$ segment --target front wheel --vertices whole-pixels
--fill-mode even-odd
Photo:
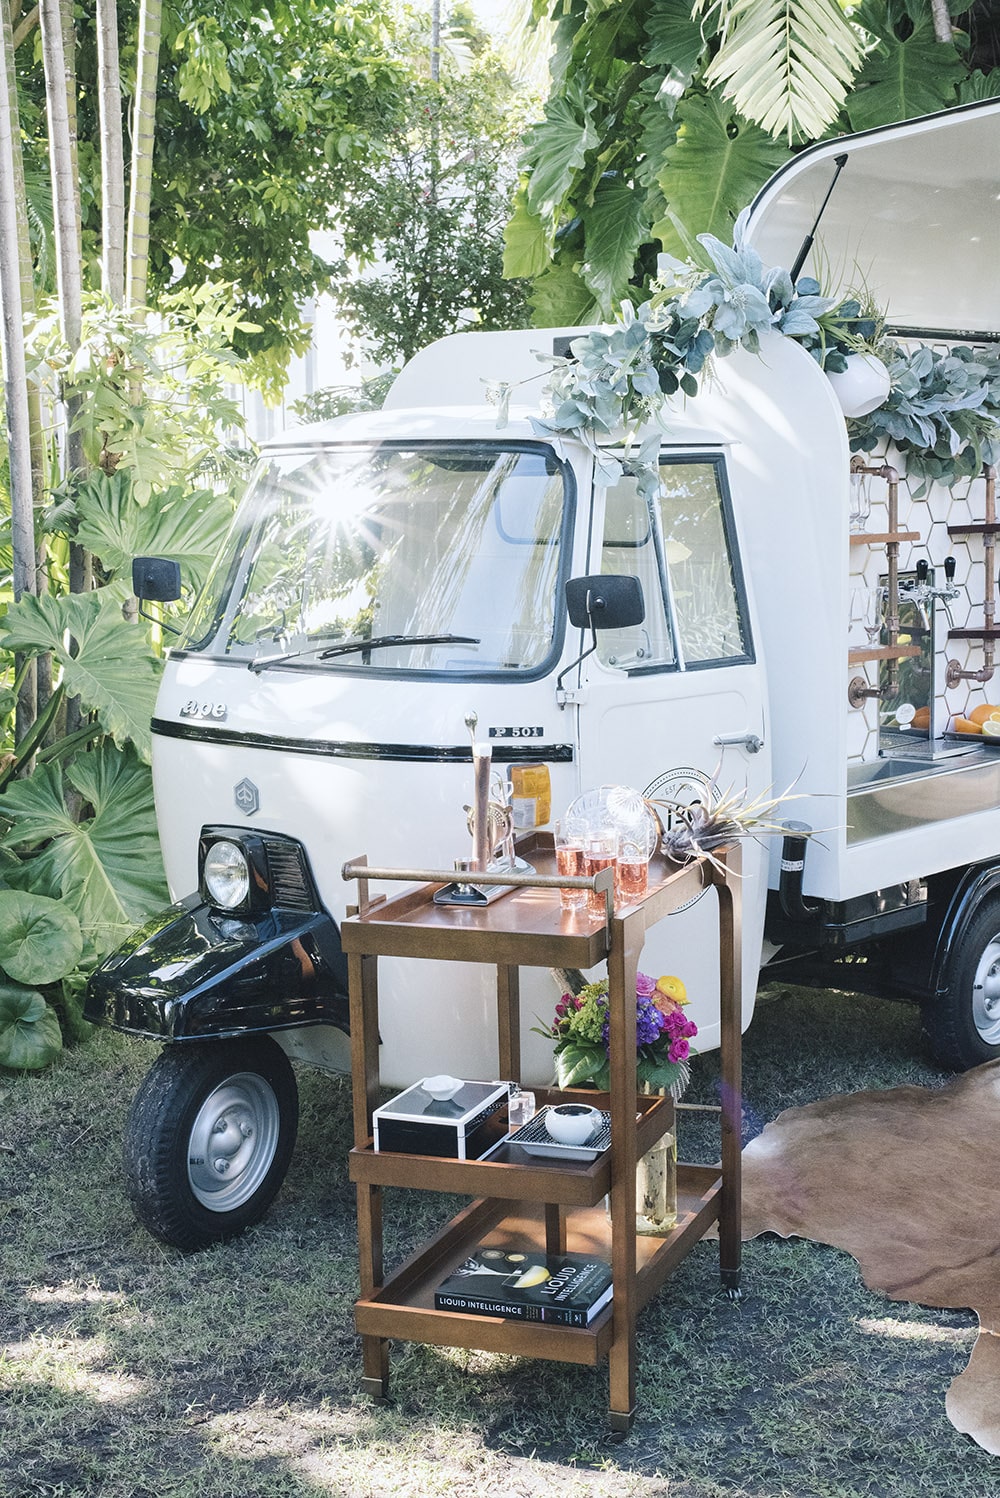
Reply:
[[[984,900],[947,958],[944,974],[944,991],[926,1003],[923,1009],[923,1030],[934,1059],[946,1069],[962,1071],[1000,1057],[1000,898],[994,896]]]
[[[294,1074],[285,1053],[267,1036],[231,1041],[178,1044],[163,1051],[141,1084],[129,1112],[123,1149],[127,1190],[138,1220],[159,1240],[183,1250],[197,1249],[239,1233],[263,1216],[283,1181],[296,1139],[299,1101]]]

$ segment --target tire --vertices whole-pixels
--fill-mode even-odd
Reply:
[[[294,1074],[285,1053],[267,1036],[239,1040],[182,1044],[165,1048],[140,1085],[129,1111],[123,1152],[126,1186],[136,1217],[158,1240],[182,1250],[191,1251],[237,1235],[264,1215],[284,1180],[295,1142],[298,1120],[298,1095]]]
[[[946,1069],[960,1072],[1000,1057],[1000,897],[985,898],[946,960],[943,976],[945,989],[924,1005],[922,1013],[924,1035],[934,1059]]]

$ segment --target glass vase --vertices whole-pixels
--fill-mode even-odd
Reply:
[[[665,1236],[672,1231],[677,1221],[677,1149],[675,1133],[667,1131],[636,1164],[636,1230],[638,1235]]]

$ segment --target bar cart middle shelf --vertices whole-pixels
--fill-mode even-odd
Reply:
[[[344,877],[358,879],[359,903],[342,925],[342,942],[349,961],[355,1146],[350,1155],[350,1176],[357,1186],[360,1290],[354,1313],[363,1348],[363,1388],[377,1399],[388,1394],[390,1337],[596,1366],[609,1358],[611,1429],[626,1433],[635,1417],[636,1315],[709,1228],[718,1222],[722,1283],[735,1293],[740,1271],[740,1146],[741,1084],[739,847],[682,868],[654,859],[645,898],[606,917],[561,909],[551,837],[538,832],[517,846],[539,877],[482,908],[434,905],[433,894],[448,877],[435,871],[375,871],[361,858],[345,866]],[[610,1093],[540,1091],[539,1103],[582,1100],[611,1112],[611,1147],[594,1161],[539,1162],[508,1142],[486,1160],[461,1160],[374,1150],[372,1115],[379,1103],[377,963],[380,956],[487,963],[496,967],[499,1077],[521,1080],[519,966],[590,969],[607,958],[610,1008]],[[635,980],[646,930],[709,887],[717,891],[720,969],[722,1093],[720,1166],[678,1165],[678,1225],[664,1238],[635,1233],[635,1169],[637,1160],[674,1124],[672,1099],[635,1093]],[[611,1260],[614,1300],[584,1329],[434,1309],[434,1289],[482,1243],[543,1249],[546,1253],[581,1252]],[[445,1192],[476,1198],[387,1279],[383,1267],[382,1191],[386,1186]],[[429,880],[391,900],[369,896],[369,878],[425,877]]]

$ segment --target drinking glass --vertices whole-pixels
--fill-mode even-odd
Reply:
[[[586,824],[576,819],[562,819],[554,824],[554,841],[557,873],[564,876],[579,877],[585,873],[583,862],[586,833]],[[585,905],[588,891],[581,889],[560,889],[561,908],[568,911],[577,910]]]
[[[615,904],[632,904],[644,897],[648,887],[648,865],[657,844],[659,831],[658,824],[644,804],[640,803],[639,814],[627,822],[619,822],[617,829],[615,880]]]
[[[617,834],[613,828],[603,828],[598,830],[591,830],[586,836],[583,854],[583,872],[586,877],[592,877],[601,870],[612,867],[615,863],[617,850]],[[586,906],[588,913],[604,917],[605,912],[605,900],[603,891],[586,891]]]
[[[509,1132],[513,1133],[520,1129],[534,1117],[536,1110],[536,1100],[534,1092],[523,1090],[518,1083],[511,1083],[509,1091]]]
[[[615,866],[615,904],[632,904],[645,897],[648,887],[648,867],[652,849],[644,838],[629,834],[619,834]]]
[[[864,625],[870,647],[879,645],[884,623],[885,590],[879,585],[869,590],[866,602],[866,614]]]
[[[859,472],[855,472],[850,475],[850,495],[849,528],[852,533],[859,534],[864,532],[870,516],[871,506],[867,475]]]

